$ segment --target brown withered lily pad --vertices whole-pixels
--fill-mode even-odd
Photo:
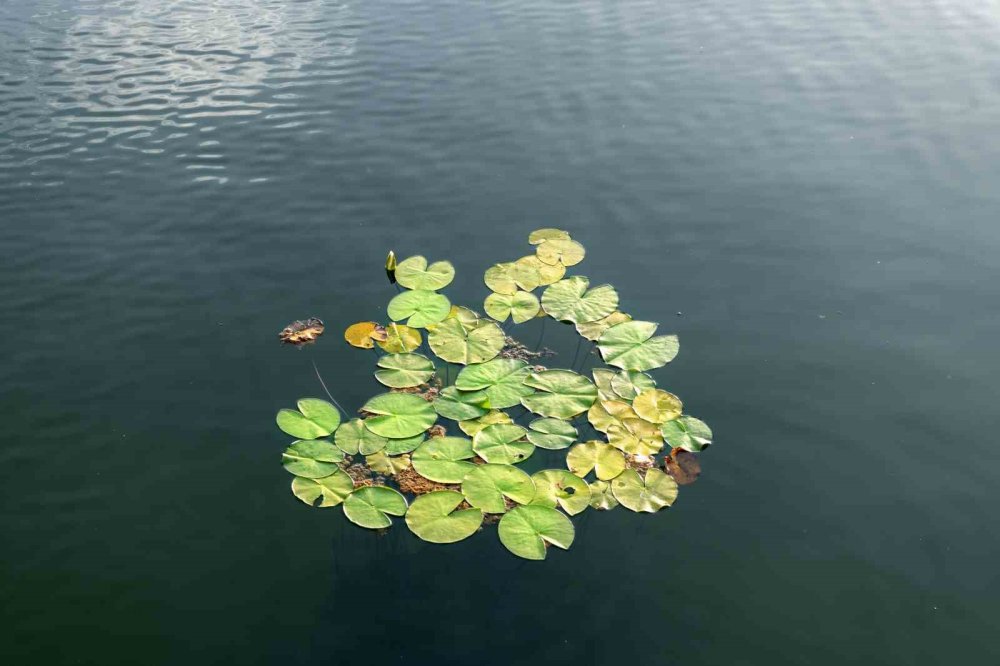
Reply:
[[[664,469],[666,473],[674,478],[678,485],[688,485],[695,482],[700,475],[701,471],[700,463],[696,454],[687,451],[680,448],[675,448],[664,458]]]
[[[460,485],[438,483],[427,479],[419,474],[411,467],[407,467],[396,474],[396,482],[402,492],[417,495],[428,494],[426,493],[442,490],[455,490],[460,489]]]
[[[313,343],[322,335],[325,329],[324,323],[319,318],[311,317],[305,320],[297,320],[286,326],[279,334],[280,341],[284,344],[290,344],[297,347]]]

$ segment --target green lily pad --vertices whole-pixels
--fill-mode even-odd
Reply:
[[[335,434],[335,443],[343,452],[353,455],[360,453],[364,455],[369,455],[383,449],[387,444],[387,439],[369,430],[361,419],[354,419],[344,423],[338,428]]]
[[[682,402],[676,395],[660,389],[645,389],[635,397],[632,404],[634,411],[642,419],[655,424],[661,424],[678,418],[682,412]]]
[[[654,389],[656,385],[655,380],[647,374],[636,371],[629,371],[623,370],[613,376],[610,383],[612,390],[617,397],[626,401],[633,401],[640,392],[649,389]]]
[[[531,477],[536,489],[536,494],[531,504],[553,507],[559,505],[568,515],[575,515],[583,511],[589,506],[590,498],[590,489],[588,484],[579,477],[566,470],[556,469],[538,471]]]
[[[515,294],[518,290],[518,286],[514,276],[514,262],[503,262],[494,265],[485,271],[484,276],[484,283],[494,292],[500,294]]]
[[[598,480],[590,484],[591,497],[590,506],[597,510],[606,511],[618,506],[619,502],[615,499],[609,481]]]
[[[662,436],[653,424],[637,419],[623,419],[620,424],[611,425],[607,430],[608,441],[611,445],[628,454],[638,456],[651,456],[660,450],[663,445]]]
[[[407,438],[391,439],[387,439],[384,450],[387,455],[399,455],[411,452],[417,448],[425,439],[425,436],[422,432],[421,434]]]
[[[449,386],[440,391],[438,398],[433,402],[433,409],[441,416],[458,421],[469,420],[485,415],[490,409],[490,403],[488,395],[482,391],[463,391],[454,386]]]
[[[449,314],[446,320],[451,319],[457,320],[467,333],[478,326],[480,322],[480,316],[474,311],[468,308],[453,305]],[[435,324],[427,327],[430,332],[441,324]]]
[[[455,269],[450,261],[437,261],[429,265],[425,257],[419,255],[410,257],[398,263],[395,272],[395,276],[398,283],[407,289],[437,291],[451,283],[455,275]]]
[[[440,483],[461,483],[467,473],[476,466],[468,461],[475,456],[470,440],[458,437],[434,437],[427,440],[411,453],[411,463],[415,471],[426,479]]]
[[[407,319],[407,325],[414,328],[422,328],[442,321],[450,314],[451,304],[447,297],[434,291],[424,290],[413,290],[402,292],[394,297],[388,304],[387,313],[392,320],[397,321]]]
[[[390,516],[403,516],[407,511],[407,503],[405,497],[395,490],[382,486],[369,486],[356,489],[344,500],[343,507],[345,515],[350,521],[362,527],[373,529],[380,529],[389,527],[393,524]]]
[[[563,419],[570,419],[588,410],[597,398],[597,389],[588,379],[574,372],[566,370],[548,370],[531,374],[523,381],[527,385],[536,389],[536,393],[521,398],[522,405],[531,411],[542,416]]]
[[[385,329],[385,339],[377,342],[380,348],[389,353],[406,353],[411,352],[419,348],[422,342],[422,337],[419,331],[411,327],[393,322],[388,325]]]
[[[676,419],[662,424],[661,429],[662,436],[671,447],[693,452],[699,452],[711,445],[713,436],[710,427],[702,421],[692,416],[682,416]]]
[[[528,427],[527,438],[531,443],[540,448],[554,450],[566,449],[575,441],[578,434],[576,428],[566,421],[554,418],[540,418],[532,421]]]
[[[464,391],[482,391],[488,396],[491,407],[495,409],[503,409],[520,404],[520,398],[535,392],[533,388],[523,383],[531,371],[526,362],[515,359],[497,358],[484,363],[469,365],[461,370],[456,379],[454,386]]]
[[[597,341],[604,332],[612,326],[623,322],[632,320],[631,315],[616,311],[607,316],[592,322],[579,322],[575,325],[578,333],[583,337],[592,341]]]
[[[430,331],[428,339],[431,348],[437,356],[450,363],[466,364],[482,363],[496,357],[504,345],[505,337],[498,324],[480,319],[475,326],[467,330],[463,324],[456,319],[447,319]]]
[[[512,464],[519,463],[530,457],[534,450],[534,445],[522,439],[527,432],[523,427],[512,424],[497,424],[485,427],[476,434],[473,439],[473,449],[478,455],[489,463],[506,464]]]
[[[291,488],[294,495],[303,502],[309,505],[324,508],[339,505],[354,489],[353,481],[347,473],[338,469],[334,474],[319,478],[307,478],[299,476],[294,477],[291,483]]]
[[[614,392],[611,382],[616,375],[615,371],[605,368],[596,368],[591,372],[594,378],[594,382],[598,390],[599,400],[613,400],[619,398],[618,394]]]
[[[625,470],[625,459],[621,451],[607,443],[596,441],[589,441],[572,446],[567,455],[567,465],[570,471],[580,477],[585,477],[592,469],[599,480],[612,480]]]
[[[487,314],[496,320],[502,322],[511,317],[516,325],[533,319],[538,313],[540,308],[539,300],[534,294],[524,291],[518,291],[513,294],[506,294],[492,293],[484,300],[484,307]]]
[[[421,539],[433,543],[453,543],[464,539],[475,533],[482,523],[483,513],[477,508],[455,510],[463,501],[463,494],[452,491],[434,491],[418,497],[413,501],[406,515],[406,522],[410,530]]]
[[[410,466],[410,457],[407,453],[399,456],[388,456],[384,450],[370,455],[366,456],[365,460],[368,467],[373,471],[377,473],[389,476],[393,476]]]
[[[538,245],[548,240],[568,240],[571,238],[569,233],[563,230],[554,228],[541,228],[530,233],[528,240],[531,245]]]
[[[517,284],[526,291],[530,291],[539,286],[550,285],[560,280],[565,276],[566,268],[561,264],[550,265],[542,262],[534,255],[529,255],[521,258],[514,262],[513,272]]]
[[[298,410],[282,409],[277,413],[276,420],[278,427],[285,433],[297,438],[305,440],[316,439],[327,436],[336,430],[341,420],[340,412],[331,404],[325,401],[313,398],[304,398],[297,402]]]
[[[529,475],[517,468],[507,464],[486,464],[477,466],[467,474],[462,483],[462,493],[470,505],[478,508],[487,513],[506,513],[505,498],[522,505],[528,504],[534,498],[535,492],[534,484]]]
[[[627,469],[611,482],[612,491],[615,497],[621,505],[633,511],[654,513],[673,504],[678,494],[678,487],[675,480],[657,468],[649,468],[644,480],[635,469]]]
[[[544,311],[555,319],[577,323],[594,321],[604,318],[616,310],[619,299],[617,292],[612,286],[606,284],[591,288],[588,278],[581,276],[575,276],[558,281],[545,289],[541,301]]]
[[[415,436],[425,431],[437,421],[437,415],[429,402],[418,396],[406,393],[387,393],[373,397],[363,406],[361,410],[377,415],[366,419],[365,424],[369,430],[384,437],[401,439]]]
[[[388,354],[380,358],[377,364],[380,369],[374,373],[377,380],[388,387],[395,388],[404,388],[417,386],[426,383],[435,374],[435,367],[432,361],[423,355],[415,353],[404,353],[402,354]]]
[[[479,418],[461,421],[459,423],[459,427],[467,436],[472,437],[486,426],[497,424],[507,424],[512,423],[511,417],[505,412],[494,409]]]
[[[539,260],[547,264],[561,264],[567,267],[580,263],[585,258],[585,249],[582,244],[571,239],[550,239],[536,245],[536,253]]]
[[[321,478],[331,475],[340,469],[338,463],[344,460],[344,452],[326,440],[297,440],[285,450],[282,456],[282,463],[286,470],[297,476],[308,478]]]
[[[611,327],[604,332],[598,341],[598,347],[606,363],[627,370],[644,371],[660,367],[671,361],[678,353],[679,343],[676,335],[653,336],[658,326],[654,322],[637,321],[628,321]]]
[[[531,560],[545,560],[549,544],[567,550],[571,545],[576,534],[572,522],[564,515],[553,508],[537,505],[517,506],[504,516],[498,526],[498,535],[504,546],[512,553],[520,557]]]

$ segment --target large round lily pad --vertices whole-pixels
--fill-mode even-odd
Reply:
[[[611,327],[602,334],[598,341],[598,347],[606,363],[627,370],[645,371],[662,366],[671,361],[678,353],[679,343],[676,335],[653,336],[658,326],[654,322],[639,321],[627,321]]]
[[[411,453],[411,463],[414,469],[419,474],[427,479],[440,483],[461,483],[467,473],[476,466],[468,461],[475,456],[471,440],[458,437],[435,437],[427,440]]]
[[[506,464],[486,464],[475,466],[466,476],[462,483],[462,492],[469,504],[482,510],[487,513],[503,513],[507,510],[505,498],[522,505],[531,502],[535,494],[534,484],[529,475],[516,467]]]
[[[565,420],[553,418],[540,418],[532,421],[528,427],[527,438],[531,443],[540,448],[554,450],[564,449],[570,446],[576,439],[578,433],[575,427]]]
[[[678,448],[693,452],[699,452],[711,445],[713,436],[710,427],[702,421],[692,416],[682,416],[679,418],[662,424],[661,429],[662,435],[671,447]]]
[[[534,445],[523,439],[527,431],[523,427],[512,424],[498,424],[485,427],[476,434],[473,439],[473,449],[478,455],[489,463],[508,464],[514,464],[519,463],[531,456],[534,451]]]
[[[345,516],[352,522],[362,527],[373,529],[380,529],[390,527],[392,523],[390,516],[403,516],[407,511],[407,503],[405,497],[395,490],[384,486],[369,486],[356,489],[343,502]]]
[[[379,346],[385,351],[391,353],[402,353],[411,352],[419,348],[422,342],[422,338],[421,334],[418,330],[411,327],[393,322],[385,328],[386,339],[377,342]]]
[[[391,388],[404,388],[417,386],[425,383],[431,379],[435,372],[435,367],[432,361],[425,356],[415,353],[402,353],[400,354],[388,354],[380,358],[377,364],[379,368],[374,374],[378,381]]]
[[[675,480],[657,468],[651,468],[646,471],[645,478],[641,477],[637,471],[632,469],[627,469],[611,482],[612,491],[615,497],[621,505],[633,511],[654,513],[665,507],[671,506],[677,497],[678,487]]]
[[[625,459],[621,451],[607,443],[598,441],[588,441],[573,446],[567,453],[567,465],[570,471],[579,477],[583,477],[593,470],[598,480],[609,480],[618,476],[625,468]]]
[[[523,383],[537,390],[535,393],[521,398],[522,405],[531,411],[542,416],[563,419],[570,419],[588,410],[597,398],[597,389],[587,378],[568,370],[548,370],[527,375]]]
[[[416,498],[410,506],[406,516],[406,522],[411,531],[422,540],[434,543],[453,543],[464,539],[474,534],[482,523],[483,513],[479,508],[457,509],[464,499],[461,493],[446,490],[431,492]]]
[[[442,321],[449,315],[451,304],[447,297],[434,291],[424,290],[413,290],[403,292],[395,296],[388,304],[387,313],[392,320],[397,321],[407,320],[407,325],[414,328],[423,328]]]
[[[483,391],[463,391],[454,386],[450,386],[443,389],[433,403],[434,410],[441,416],[458,421],[473,419],[485,415],[490,409],[490,401],[488,395]]]
[[[536,253],[540,261],[547,264],[555,264],[559,263],[567,267],[575,265],[581,262],[585,256],[585,249],[583,245],[571,239],[551,239],[538,244],[536,248]]]
[[[331,475],[340,469],[337,463],[345,460],[344,452],[326,440],[297,440],[282,453],[282,463],[286,470],[297,476],[308,478],[321,478]]]
[[[429,428],[437,419],[437,415],[429,402],[418,396],[406,393],[385,393],[372,398],[361,408],[365,411],[376,415],[365,420],[366,427],[373,432],[384,437],[393,438],[404,438],[416,436]]]
[[[570,515],[575,515],[583,511],[589,506],[590,498],[590,487],[584,480],[568,471],[560,469],[551,469],[537,472],[531,476],[537,493],[531,503],[552,507],[558,506]]]
[[[545,560],[547,553],[547,546],[551,545],[567,550],[574,540],[575,532],[572,522],[556,509],[538,505],[516,506],[502,518],[498,526],[498,536],[505,547],[512,553],[520,557],[531,560]]]
[[[311,398],[304,398],[297,401],[298,410],[282,409],[277,413],[276,420],[277,424],[282,431],[294,437],[306,440],[315,439],[327,436],[335,430],[340,423],[341,417],[339,411],[330,403],[319,399]]]
[[[396,281],[402,286],[408,289],[436,291],[441,289],[451,283],[455,275],[455,269],[450,261],[437,261],[429,265],[425,257],[419,255],[410,257],[398,263],[395,272]]]
[[[588,278],[581,276],[574,276],[559,281],[546,288],[542,296],[541,303],[545,312],[557,320],[573,322],[592,322],[606,317],[617,309],[619,298],[613,286],[605,284],[590,289]]]
[[[645,389],[634,398],[632,405],[634,411],[640,418],[655,424],[661,424],[678,418],[682,412],[682,402],[676,395],[660,389]]]
[[[342,424],[335,433],[335,444],[344,452],[352,455],[360,453],[364,455],[369,455],[383,449],[387,444],[387,439],[369,430],[361,419],[353,419]]]
[[[514,359],[496,358],[484,363],[469,365],[461,370],[456,379],[455,386],[464,391],[483,391],[488,396],[490,405],[493,409],[503,409],[520,404],[520,398],[534,393],[534,389],[523,382],[531,372],[526,361]]]
[[[338,469],[335,473],[321,478],[307,478],[299,476],[294,477],[291,483],[291,488],[294,495],[303,502],[309,505],[324,508],[339,505],[354,489],[353,481],[347,473]]]
[[[492,322],[481,320],[468,330],[458,319],[447,319],[434,327],[427,339],[433,352],[442,359],[451,363],[465,364],[482,363],[496,357],[504,345],[505,337],[499,326]]]
[[[485,298],[484,307],[487,314],[498,321],[503,322],[510,316],[516,325],[530,320],[538,314],[540,307],[539,300],[534,294],[524,291],[518,291],[513,294],[507,294],[493,293]]]

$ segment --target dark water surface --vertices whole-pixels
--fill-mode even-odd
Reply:
[[[1000,447],[996,446],[1000,275],[1000,10],[996,2],[891,0],[441,2],[0,0],[0,418],[0,663],[20,664],[893,664],[1000,664]],[[338,341],[344,325],[380,316],[393,292],[380,272],[386,250],[453,260],[460,274],[449,296],[474,305],[485,295],[480,273],[493,262],[525,255],[527,231],[551,224],[569,229],[591,252],[579,272],[617,285],[626,310],[681,334],[682,355],[655,376],[715,429],[718,444],[703,456],[705,475],[665,514],[586,514],[573,549],[533,564],[508,556],[490,531],[450,548],[423,544],[405,533],[380,541],[345,522],[339,509],[309,511],[290,494],[273,413],[299,396],[320,394],[309,361],[317,361],[340,401],[354,408],[375,391],[371,357]],[[328,321],[328,336],[308,352],[279,348],[275,334],[289,320],[313,314]]]

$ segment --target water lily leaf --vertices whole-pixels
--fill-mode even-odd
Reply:
[[[553,450],[565,449],[575,441],[578,434],[576,428],[566,421],[554,418],[541,418],[532,421],[528,426],[527,439],[537,447]]]
[[[454,386],[464,391],[482,390],[488,396],[491,407],[495,409],[503,409],[520,404],[520,399],[535,392],[534,388],[525,385],[524,381],[531,372],[526,362],[515,359],[497,358],[484,363],[469,365],[460,371],[456,379]]]
[[[518,289],[517,281],[514,276],[514,262],[503,262],[494,265],[485,271],[484,276],[484,282],[493,292],[503,294],[514,294]]]
[[[506,294],[492,293],[484,300],[484,307],[487,314],[498,321],[503,322],[510,316],[516,325],[530,320],[538,314],[540,307],[540,303],[535,295],[525,291],[518,291],[513,294]]]
[[[697,455],[683,449],[675,448],[671,452],[664,460],[664,466],[666,473],[674,479],[678,485],[688,485],[695,482],[700,475],[701,471],[700,463]]]
[[[404,388],[417,386],[425,383],[435,374],[435,367],[432,361],[423,355],[415,353],[402,353],[400,354],[389,354],[380,358],[377,364],[380,369],[374,373],[377,380],[388,387],[395,388]]]
[[[508,464],[519,463],[531,456],[534,451],[534,445],[527,441],[523,441],[526,431],[523,427],[512,424],[496,424],[485,427],[476,434],[473,439],[473,449],[478,455],[489,463]]]
[[[458,421],[474,419],[486,414],[490,408],[489,396],[484,391],[463,391],[454,386],[449,386],[442,390],[437,398],[433,403],[433,409],[441,416]]]
[[[678,354],[679,344],[677,335],[666,335],[653,337],[658,325],[652,322],[638,321],[629,321],[612,326],[602,334],[598,341],[598,347],[606,363],[623,369],[642,371],[660,367],[671,361]]]
[[[294,321],[288,325],[279,332],[279,340],[284,344],[289,344],[298,347],[314,343],[324,332],[325,328],[324,323],[318,318],[312,317],[305,320],[298,320]]]
[[[599,480],[610,480],[618,476],[625,468],[625,459],[621,451],[607,443],[596,441],[589,441],[572,446],[567,455],[567,465],[570,471],[580,477],[585,477],[592,469]]]
[[[387,455],[399,455],[413,451],[424,441],[425,435],[422,433],[413,437],[396,439],[387,439],[384,450]]]
[[[282,463],[285,469],[294,475],[307,478],[321,478],[331,475],[340,469],[337,463],[344,460],[344,452],[326,440],[297,440],[285,450],[282,456]]]
[[[522,405],[531,411],[542,416],[564,419],[569,419],[586,411],[597,400],[597,389],[588,379],[574,372],[566,370],[547,370],[528,375],[524,382],[529,386],[536,389],[536,393],[521,398]]]
[[[451,283],[455,275],[455,269],[450,261],[437,261],[429,265],[425,257],[419,255],[410,257],[398,263],[395,272],[395,276],[398,283],[407,289],[437,291]]]
[[[646,471],[644,480],[635,469],[627,469],[611,482],[612,491],[615,497],[621,505],[633,511],[654,513],[665,507],[671,506],[677,497],[678,487],[674,479],[658,469],[652,468]]]
[[[294,477],[291,483],[291,488],[294,495],[303,502],[311,506],[323,508],[335,506],[341,503],[354,489],[353,481],[347,473],[339,469],[335,473],[321,478],[309,478],[298,476]]]
[[[664,438],[672,447],[694,452],[699,452],[712,444],[712,432],[708,425],[702,421],[691,416],[681,416],[680,418],[662,424],[661,431]]]
[[[447,319],[454,319],[458,321],[467,332],[478,326],[480,319],[478,313],[466,307],[453,305]],[[427,327],[430,331],[440,324],[435,324]]]
[[[618,399],[619,397],[614,391],[611,383],[616,374],[615,371],[605,368],[595,368],[592,372],[595,384],[598,390],[599,401]]]
[[[285,433],[297,438],[305,440],[316,439],[330,435],[340,423],[341,417],[339,411],[330,403],[314,398],[304,398],[297,401],[298,411],[283,408],[277,413],[276,420],[278,427]]]
[[[511,417],[505,412],[497,410],[493,410],[476,419],[472,419],[459,422],[459,428],[467,435],[471,437],[487,426],[497,424],[507,424],[512,423]]]
[[[422,342],[422,337],[419,331],[408,326],[393,322],[385,328],[386,334],[385,340],[377,341],[380,348],[389,353],[404,353],[411,352],[419,348]]]
[[[467,474],[462,483],[462,493],[470,505],[478,508],[487,513],[503,513],[507,511],[505,498],[522,505],[530,503],[535,494],[535,488],[530,476],[520,469],[507,464],[486,464],[477,466]]]
[[[367,466],[373,471],[377,473],[389,476],[393,476],[410,466],[410,457],[407,453],[399,456],[388,456],[384,450],[365,457]]]
[[[592,341],[597,341],[604,332],[612,326],[621,323],[632,320],[632,316],[618,311],[615,311],[605,317],[592,322],[580,322],[576,323],[576,329],[579,334],[585,338]]]
[[[633,401],[639,393],[645,390],[655,388],[656,384],[655,380],[647,374],[636,371],[628,371],[624,370],[615,374],[611,381],[611,386],[612,390],[616,395],[615,399],[619,398],[626,401]]]
[[[432,481],[440,483],[461,483],[467,473],[476,466],[468,461],[475,456],[470,440],[458,437],[433,437],[421,444],[411,455],[411,463],[414,469],[422,476]]]
[[[475,533],[482,523],[483,513],[477,508],[455,510],[464,500],[462,493],[446,490],[427,493],[416,498],[406,514],[406,522],[410,530],[421,539],[433,543],[453,543],[464,539]]]
[[[540,261],[536,255],[528,255],[515,261],[513,270],[515,279],[522,289],[530,291],[538,286],[550,285],[560,280],[565,276],[566,268],[561,264],[549,265]]]
[[[546,288],[541,299],[542,306],[546,313],[558,320],[574,322],[590,322],[606,317],[618,307],[618,294],[611,285],[602,285],[590,289],[588,277],[574,276],[559,281]]]
[[[624,404],[624,413],[633,418],[638,418],[631,409],[631,406],[620,401],[610,400],[601,400],[594,403],[588,410],[588,420],[593,427],[600,432],[607,433],[610,427],[615,426],[623,427],[622,418],[618,415],[620,414],[619,407]],[[614,409],[615,415],[608,411],[608,408]]]
[[[338,448],[348,454],[354,455],[360,453],[364,455],[368,455],[383,449],[387,444],[387,439],[369,430],[361,419],[353,419],[342,424],[335,433],[335,442]]]
[[[583,511],[589,506],[590,498],[590,490],[588,484],[579,477],[566,470],[551,469],[539,471],[531,476],[536,488],[536,494],[531,504],[553,507],[559,506],[569,515],[575,515]]]
[[[468,330],[456,319],[447,319],[430,332],[428,340],[431,348],[437,356],[450,363],[468,364],[482,363],[496,357],[504,345],[505,337],[498,325],[492,322],[481,320],[472,328]]]
[[[362,527],[373,529],[380,529],[390,527],[392,523],[390,516],[403,516],[407,511],[407,503],[405,497],[395,490],[382,486],[369,486],[356,489],[344,500],[343,507],[346,517],[352,522]]]
[[[657,434],[650,434],[642,432],[642,428],[637,427],[637,423],[649,424],[644,421],[627,419],[620,425],[613,425],[608,428],[607,436],[611,445],[628,454],[639,456],[651,456],[660,450],[663,445],[663,439]]]
[[[391,319],[397,322],[407,318],[407,325],[414,328],[422,328],[442,321],[450,314],[451,304],[447,297],[434,291],[424,290],[410,290],[396,295],[388,304],[387,313]]]
[[[540,261],[547,264],[555,264],[559,263],[567,267],[575,265],[581,262],[585,256],[585,249],[583,245],[576,241],[569,239],[550,239],[538,244],[536,248],[536,253]]]
[[[534,231],[529,234],[529,243],[532,245],[538,245],[548,240],[568,240],[571,238],[569,233],[563,230],[552,228],[542,228]]]
[[[568,549],[574,540],[575,532],[572,522],[564,515],[553,508],[537,505],[517,506],[504,516],[498,526],[498,535],[504,546],[512,553],[520,557],[531,560],[543,560],[547,557],[547,545],[553,545],[563,549]]]
[[[353,324],[346,329],[344,335],[345,340],[354,347],[369,349],[373,348],[376,342],[384,342],[387,338],[387,334],[386,329],[376,322],[368,321]]]
[[[361,410],[377,415],[365,420],[365,425],[369,430],[384,437],[401,439],[418,435],[435,423],[437,415],[429,402],[418,396],[406,393],[387,393],[373,397],[363,406]]]
[[[620,503],[614,498],[610,483],[607,481],[598,480],[590,484],[589,483],[591,494],[590,506],[595,509],[604,511],[612,509]]]
[[[636,414],[642,419],[652,423],[659,424],[678,418],[682,412],[682,404],[680,399],[672,393],[659,389],[645,389],[634,398],[632,406]]]

